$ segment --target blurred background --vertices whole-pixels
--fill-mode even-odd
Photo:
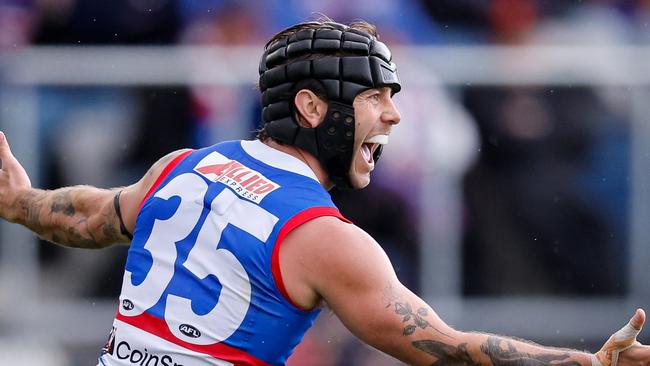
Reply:
[[[640,307],[650,308],[650,280],[645,275],[650,263],[650,59],[650,0],[349,0],[113,0],[0,0],[0,125],[36,187],[49,188],[81,184],[112,187],[136,182],[159,157],[181,147],[201,148],[226,139],[251,138],[260,121],[257,63],[266,40],[284,27],[325,14],[342,23],[361,18],[377,25],[382,40],[391,45],[404,88],[394,99],[404,118],[392,136],[369,188],[358,192],[331,192],[344,215],[369,232],[386,249],[401,280],[427,300],[449,324],[460,329],[502,333],[547,344],[594,351]],[[20,226],[0,224],[0,363],[18,365],[93,365],[111,327],[121,284],[127,246],[98,251],[72,250],[40,242]],[[396,361],[362,345],[326,310],[290,360],[290,366],[399,365]],[[650,342],[647,331],[640,339]]]

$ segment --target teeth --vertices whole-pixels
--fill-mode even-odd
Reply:
[[[364,143],[378,144],[383,145],[388,144],[388,135],[376,135],[364,141]]]

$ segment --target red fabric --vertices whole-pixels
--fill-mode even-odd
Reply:
[[[163,170],[159,176],[140,203],[139,209],[141,209],[145,202],[156,190],[173,169],[188,155],[195,150],[189,150],[180,154],[171,161]]]
[[[197,345],[186,342],[179,339],[173,335],[165,321],[146,312],[140,315],[133,317],[124,316],[118,312],[116,318],[137,328],[147,332],[180,346],[193,351],[209,355],[218,359],[224,360],[232,363],[236,366],[270,366],[272,365],[258,359],[251,355],[236,348],[220,343],[209,345]]]
[[[279,261],[279,251],[282,243],[286,236],[296,228],[309,221],[318,217],[327,216],[333,216],[338,218],[343,221],[350,223],[350,221],[341,215],[337,208],[330,207],[315,207],[304,210],[287,221],[281,229],[276,240],[275,246],[273,250],[271,261],[272,272],[275,283],[279,291],[285,298],[288,301],[297,308],[304,311],[308,311],[308,310],[295,303],[289,296],[283,281]]]

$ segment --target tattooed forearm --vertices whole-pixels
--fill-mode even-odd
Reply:
[[[389,346],[395,345],[394,354],[398,358],[411,364],[437,366],[592,366],[591,354],[572,350],[545,347],[526,341],[486,334],[456,331],[445,324],[430,307],[414,296],[409,296],[399,292],[399,287],[390,285],[383,290],[383,309],[393,317],[390,328],[393,335],[389,341]]]
[[[52,213],[57,213],[61,212],[66,216],[74,216],[76,212],[74,205],[72,204],[72,200],[70,194],[70,189],[63,189],[53,194],[51,208]]]
[[[403,317],[402,321],[406,324],[403,331],[403,335],[410,335],[414,333],[418,328],[423,329],[431,328],[440,333],[444,335],[448,335],[433,327],[427,320],[423,319],[428,315],[428,310],[423,307],[419,308],[416,312],[413,311],[411,305],[407,303],[395,302],[394,307],[395,313]]]
[[[425,329],[431,326],[426,320],[422,318],[422,317],[427,315],[428,311],[424,308],[417,309],[417,313],[414,313],[409,303],[400,303],[398,302],[394,304],[395,308],[395,313],[404,317],[402,321],[407,324],[406,325],[403,332],[403,335],[409,335],[414,333],[417,328]]]
[[[30,228],[41,228],[40,220],[43,203],[43,196],[39,194],[39,191],[31,190],[20,196],[16,200],[13,205],[18,209],[16,217],[12,218],[11,221],[22,223]]]
[[[420,341],[416,341],[412,343],[414,347],[438,359],[430,366],[478,366],[480,364],[472,360],[467,349],[467,343],[462,343],[456,347],[432,340],[424,340]]]
[[[477,366],[483,364],[495,366],[583,366],[580,362],[573,359],[570,351],[533,346],[526,343],[496,336],[488,335],[486,340],[478,347],[473,347],[473,352],[469,350],[468,343],[461,343],[456,346],[438,341],[432,340],[421,340],[412,342],[413,347],[436,358],[435,362],[431,366],[451,365],[456,366]],[[536,350],[520,351],[520,347],[532,347]]]
[[[76,186],[50,191],[30,189],[18,194],[13,203],[13,210],[2,217],[13,222],[19,223],[27,227],[44,239],[66,246],[88,248],[101,248],[119,242],[126,243],[131,240],[120,231],[120,222],[114,204],[114,198],[118,190],[107,190],[86,186]],[[178,150],[158,160],[138,184],[151,185],[165,166],[183,150]]]
[[[480,346],[481,351],[487,355],[495,366],[544,366],[548,365],[559,366],[580,366],[579,362],[572,360],[569,352],[542,353],[532,354],[518,351],[512,340],[501,338],[494,336],[488,336],[486,342]]]
[[[18,210],[16,217],[13,221],[24,225],[44,239],[50,241],[70,247],[93,248],[100,248],[118,242],[125,242],[129,241],[119,231],[119,221],[111,200],[117,192],[84,186],[78,186],[51,191],[37,190],[31,190],[17,197],[14,205]]]

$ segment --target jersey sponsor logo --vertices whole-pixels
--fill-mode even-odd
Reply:
[[[220,182],[228,186],[237,194],[258,204],[267,195],[280,187],[280,185],[268,179],[260,173],[250,168],[235,160],[231,160],[217,152],[212,152],[198,163],[194,170],[208,179],[214,182]]]
[[[184,366],[174,361],[174,359],[169,355],[164,354],[162,355],[150,353],[146,348],[141,350],[131,346],[127,341],[120,341],[115,350],[115,357],[121,360],[125,360],[135,365],[146,366]]]

